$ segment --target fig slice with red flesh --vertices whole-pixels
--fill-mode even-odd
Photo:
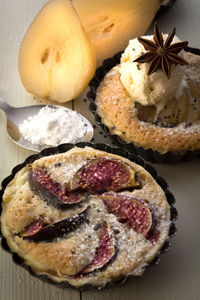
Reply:
[[[43,220],[36,220],[38,221],[33,221],[28,227],[26,231],[27,235],[32,235],[43,229],[43,227],[46,225],[41,221]]]
[[[116,215],[120,223],[124,223],[130,228],[134,229],[137,232],[143,234],[147,238],[150,232],[154,229],[155,223],[153,217],[152,212],[148,204],[141,200],[137,199],[132,196],[125,195],[113,193],[109,193],[101,195],[102,201],[103,199],[104,204],[107,208],[109,213]]]
[[[35,242],[49,242],[55,239],[63,236],[77,229],[82,223],[86,221],[88,208],[87,208],[82,211],[82,212],[75,215],[71,217],[58,222],[47,226],[40,229],[35,233],[30,235],[23,236],[23,239]],[[27,233],[31,232],[28,228]]]
[[[80,168],[74,176],[71,182],[71,186],[70,190],[87,190],[95,192],[116,191],[129,188],[135,188],[140,186],[139,181],[138,183],[136,172],[127,164],[119,160],[110,158],[101,157],[99,158],[91,159],[87,164]]]
[[[51,204],[57,208],[67,208],[69,205],[78,203],[84,200],[85,200],[84,195],[80,196],[79,194],[70,192],[65,188],[61,186],[62,185],[58,183],[53,181],[51,177],[48,173],[46,169],[38,168],[33,169],[35,170],[32,169],[29,176],[29,184],[31,189],[35,194],[39,195],[39,197],[50,204]]]
[[[117,246],[116,239],[112,230],[109,224],[105,222],[105,223],[101,224],[100,228],[98,229],[99,245],[96,249],[95,252],[94,256],[90,264],[85,267],[78,275],[79,276],[83,276],[88,274],[92,272],[99,271],[106,267],[115,258],[117,251]]]

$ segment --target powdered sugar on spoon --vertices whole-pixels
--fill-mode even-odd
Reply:
[[[0,98],[0,108],[7,114],[7,130],[10,138],[19,145],[27,149],[35,151],[40,151],[46,147],[55,146],[64,143],[68,143],[87,142],[91,140],[93,136],[93,128],[91,124],[87,119],[77,112],[61,106],[51,105],[38,105],[16,108],[9,105]]]

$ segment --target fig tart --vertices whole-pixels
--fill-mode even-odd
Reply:
[[[59,148],[55,148],[54,154],[45,156],[37,155],[28,160],[14,171],[13,175],[3,182],[1,229],[3,236],[3,244],[20,258],[20,263],[27,266],[38,276],[45,276],[55,283],[80,287],[87,285],[102,287],[108,283],[132,275],[137,276],[142,275],[146,266],[150,264],[161,250],[168,243],[168,239],[173,230],[173,224],[172,220],[176,214],[172,213],[173,208],[167,201],[173,202],[173,197],[167,189],[166,183],[161,180],[153,169],[136,156],[134,161],[114,153],[119,153],[119,149],[106,146],[106,151],[96,149],[92,147],[75,147],[71,145],[65,153],[58,153]],[[129,157],[129,153],[123,150],[124,156]],[[153,176],[146,170],[147,165]],[[47,154],[48,149],[41,152]]]
[[[187,42],[181,42],[175,34],[175,27],[169,35],[161,33],[156,23],[154,29],[154,36],[145,36],[130,41],[128,46],[123,53],[119,53],[109,60],[105,61],[103,67],[97,70],[96,75],[90,85],[91,89],[88,96],[91,101],[90,107],[92,111],[96,116],[96,120],[105,130],[112,137],[118,142],[126,146],[129,151],[135,151],[146,159],[154,161],[177,161],[200,156],[200,50],[187,47]]]

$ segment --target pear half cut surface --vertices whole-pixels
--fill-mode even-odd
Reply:
[[[81,24],[74,8],[69,0],[49,0],[43,7],[35,18],[27,31],[21,44],[19,55],[19,63],[18,63],[21,79],[27,91],[39,97],[45,98],[62,103],[72,100],[81,94],[93,76],[96,68],[96,57],[92,46]]]
[[[124,50],[127,46],[129,40],[141,35],[144,34],[150,25],[161,3],[159,0],[149,0],[147,1],[141,0],[79,0],[71,0],[87,33],[95,50],[97,59],[97,66],[100,66],[105,59],[111,57],[119,51]]]

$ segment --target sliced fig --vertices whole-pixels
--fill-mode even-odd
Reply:
[[[118,217],[119,222],[126,224],[130,228],[134,229],[136,232],[141,233],[147,238],[148,233],[153,230],[155,224],[151,210],[149,206],[143,201],[130,196],[123,195],[114,193],[109,193],[101,195],[101,197],[110,214],[111,212]]]
[[[148,241],[149,241],[153,244],[151,245],[155,245],[158,240],[160,235],[160,231],[158,231],[158,230],[154,228],[154,230],[150,230],[150,231],[147,235],[146,237]]]
[[[23,239],[28,240],[35,242],[48,242],[53,240],[56,238],[64,236],[66,234],[71,232],[75,230],[85,221],[86,221],[88,207],[84,211],[71,217],[58,222],[45,227],[33,234],[25,236],[23,236]]]
[[[88,190],[96,192],[115,191],[121,190],[126,188],[130,188],[139,187],[139,183],[135,171],[130,166],[119,160],[115,159],[108,158],[104,158],[100,157],[100,158],[91,159],[88,163],[79,169],[72,180],[71,185],[71,190]]]
[[[58,208],[64,208],[68,207],[69,204],[73,204],[78,203],[84,200],[84,197],[79,195],[76,193],[69,192],[68,190],[64,188],[58,183],[53,181],[51,177],[48,173],[46,169],[36,168],[36,169],[30,171],[29,181],[30,187],[33,192],[37,194],[44,200],[49,203]]]
[[[117,248],[114,234],[111,228],[108,223],[103,223],[98,230],[99,241],[99,245],[96,249],[95,254],[91,263],[84,268],[80,273],[81,274],[78,274],[82,276],[87,274],[98,270],[98,271],[105,267],[113,260],[116,255]]]
[[[33,221],[28,227],[26,231],[27,233],[27,235],[32,235],[36,233],[42,229],[45,225],[42,221],[43,220],[36,220],[38,221]]]

